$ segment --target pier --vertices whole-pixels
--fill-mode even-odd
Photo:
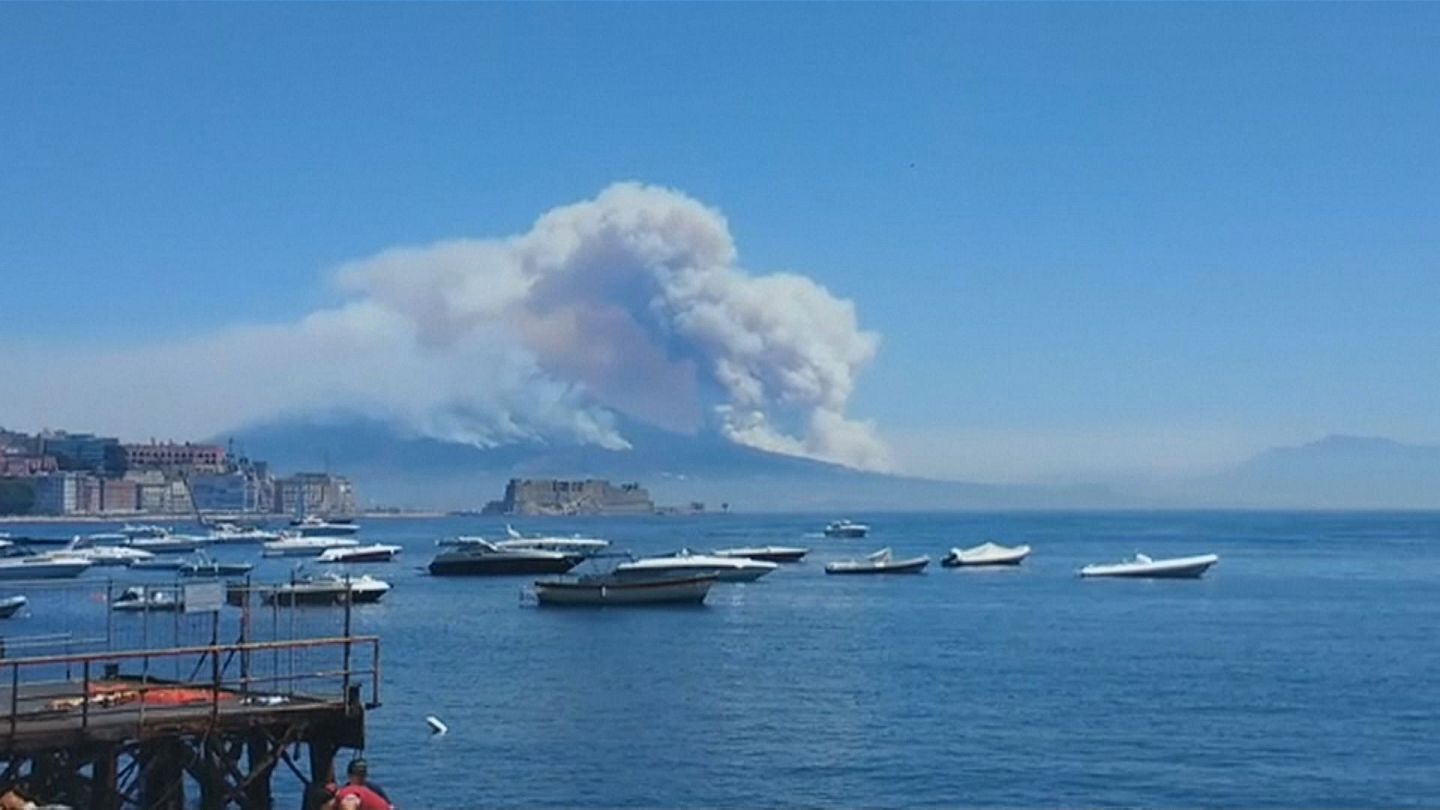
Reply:
[[[364,750],[366,711],[380,705],[380,647],[378,637],[350,634],[349,606],[322,612],[343,615],[343,632],[315,637],[254,640],[251,599],[244,599],[240,611],[214,609],[187,619],[193,627],[208,629],[211,643],[185,644],[179,630],[163,646],[0,658],[0,703],[8,714],[0,724],[0,793],[13,789],[40,803],[93,810],[273,807],[277,793],[294,797],[297,808],[311,784],[332,781],[336,754],[343,749]],[[238,636],[234,643],[215,643],[222,628],[235,624]],[[109,630],[107,640],[132,637]],[[162,620],[181,626],[179,617]],[[132,618],[149,624],[151,616]]]

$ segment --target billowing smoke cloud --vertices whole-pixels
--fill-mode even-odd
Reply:
[[[174,416],[150,432],[212,434],[256,419],[323,409],[360,410],[405,424],[418,433],[489,446],[525,439],[582,442],[623,449],[614,410],[671,428],[693,428],[709,422],[740,444],[872,469],[889,468],[889,453],[870,424],[845,417],[857,375],[874,356],[878,337],[858,327],[854,306],[805,277],[791,274],[750,275],[738,266],[735,245],[723,215],[676,191],[624,182],[610,187],[593,199],[547,212],[527,233],[507,238],[458,240],[390,250],[340,267],[337,284],[354,298],[342,307],[313,314],[296,325],[235,329],[188,343],[116,352],[101,358],[69,352],[20,353],[21,373],[0,380],[0,393],[19,396],[33,376],[51,380],[48,393],[93,401],[97,386],[108,389],[109,407],[123,414],[139,407]],[[171,368],[186,381],[179,387],[154,371]],[[84,377],[83,385],[67,386],[65,372]],[[77,413],[69,424],[97,424]],[[47,424],[60,424],[52,407]]]

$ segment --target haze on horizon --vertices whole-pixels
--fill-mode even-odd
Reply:
[[[869,469],[981,482],[1091,482],[1208,475],[1265,449],[1343,432],[1440,445],[1440,288],[1439,193],[1440,9],[1430,6],[13,6],[1,6],[0,237],[0,425],[196,439],[271,419],[342,408],[386,420],[417,434],[489,447],[533,439],[623,448],[629,419],[681,432],[714,430],[741,444]]]

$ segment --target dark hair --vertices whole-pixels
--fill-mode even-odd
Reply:
[[[347,774],[368,773],[368,766],[366,761],[362,758],[356,758],[350,762],[347,768]]]

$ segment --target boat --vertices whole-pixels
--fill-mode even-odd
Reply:
[[[493,542],[497,548],[541,550],[558,552],[573,556],[592,556],[604,551],[611,544],[605,540],[578,536],[544,536],[526,537],[507,524],[506,529],[507,539]],[[457,539],[464,541],[476,539],[463,537]]]
[[[873,553],[862,559],[838,561],[827,564],[825,570],[827,574],[908,574],[921,573],[929,563],[929,558],[925,556],[896,560],[889,547]]]
[[[149,535],[133,537],[126,542],[127,547],[138,549],[154,553],[165,553],[188,552],[196,550],[210,542],[208,537],[170,533],[167,529],[163,534],[154,536]],[[96,536],[93,535],[89,538],[93,541]]]
[[[243,526],[232,522],[219,522],[212,525],[211,530],[206,539],[211,543],[222,544],[255,544],[275,541],[283,538],[280,532],[266,530],[254,527]]]
[[[28,598],[22,595],[17,595],[0,599],[0,619],[12,618],[16,613],[28,604]]]
[[[943,567],[994,566],[1017,566],[1031,553],[1031,547],[1027,545],[1008,547],[988,541],[979,545],[965,549],[953,548],[941,562]]]
[[[402,547],[396,545],[376,544],[369,544],[360,546],[331,548],[324,551],[316,558],[315,562],[326,564],[347,563],[373,563],[390,562],[401,552]]]
[[[712,574],[721,582],[748,582],[756,580],[777,569],[777,563],[742,557],[725,557],[696,554],[684,548],[672,555],[647,558],[619,564],[614,569],[615,576],[643,576],[689,574]]]
[[[50,579],[75,578],[94,565],[90,560],[60,551],[29,555],[13,556],[0,558],[0,579]]]
[[[93,546],[80,545],[85,538],[76,537],[63,553],[67,555],[89,560],[95,566],[130,566],[137,562],[153,559],[155,555],[151,552],[141,549],[124,546],[97,545]]]
[[[180,576],[193,578],[204,577],[243,576],[251,572],[254,566],[250,563],[229,563],[217,561],[209,555],[202,551],[198,551],[191,559],[182,563],[176,569]]]
[[[303,556],[316,556],[332,548],[355,547],[360,545],[358,541],[352,538],[326,535],[314,536],[304,536],[292,533],[287,533],[279,540],[264,543],[262,555],[268,557]]]
[[[577,565],[583,557],[562,552],[522,548],[502,548],[493,543],[475,538],[465,538],[463,542],[444,541],[441,545],[446,548],[429,563],[430,574],[438,576],[465,575],[500,575],[565,573]]]
[[[824,536],[835,538],[864,538],[871,528],[865,524],[855,523],[847,519],[843,519],[827,524],[824,529]]]
[[[187,563],[186,558],[177,556],[153,556],[148,559],[135,561],[129,566],[130,570],[177,571]]]
[[[720,549],[712,552],[712,556],[728,558],[744,558],[779,563],[800,562],[808,553],[810,549],[797,547],[771,546],[761,547],[743,547]]]
[[[294,532],[303,537],[347,537],[355,535],[359,530],[359,526],[348,520],[329,520],[313,515],[309,515],[301,519],[290,522]]]
[[[166,536],[172,533],[171,529],[151,524],[144,524],[136,525],[127,523],[121,527],[119,534],[128,539],[157,538]]]
[[[1085,566],[1078,571],[1080,577],[1154,578],[1199,578],[1212,566],[1219,561],[1218,555],[1207,554],[1184,557],[1156,560],[1138,552],[1131,558],[1115,564],[1093,564]]]
[[[639,577],[610,574],[598,574],[569,579],[543,580],[534,582],[536,598],[541,605],[573,605],[596,606],[623,605],[697,604],[703,602],[711,587],[717,580],[713,574],[691,574],[680,576],[655,576]]]
[[[387,582],[365,575],[353,577],[330,573],[310,576],[300,576],[288,583],[260,589],[262,603],[284,606],[307,605],[342,605],[348,601],[352,604],[367,604],[376,603],[388,593],[391,587]]]
[[[133,586],[125,589],[111,601],[110,606],[112,610],[120,612],[174,612],[183,609],[183,601],[178,598],[173,588],[148,588],[141,586]]]

